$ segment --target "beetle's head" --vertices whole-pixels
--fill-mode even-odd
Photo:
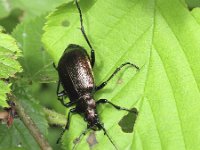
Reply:
[[[87,110],[86,114],[85,119],[88,123],[88,128],[92,128],[90,129],[97,131],[95,130],[100,130],[99,121],[98,115],[97,114],[95,110],[96,109],[91,109]]]

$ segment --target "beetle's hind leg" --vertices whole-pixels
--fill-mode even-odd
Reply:
[[[65,131],[69,129],[70,121],[71,114],[72,114],[76,113],[76,109],[75,108],[71,108],[73,109],[70,109],[69,114],[68,112],[67,122],[65,127],[61,133],[56,143],[58,144],[60,141]]]
[[[133,113],[137,115],[138,113],[137,109],[128,109],[114,104],[106,99],[101,99],[97,101],[96,104],[98,105],[99,104],[103,104],[108,103],[109,104],[118,110],[123,110]]]

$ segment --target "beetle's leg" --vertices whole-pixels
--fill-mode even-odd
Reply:
[[[138,113],[137,109],[128,109],[114,104],[106,99],[101,99],[97,101],[96,104],[98,105],[99,104],[103,104],[107,103],[111,105],[115,108],[119,110],[123,110],[133,113],[138,114]]]
[[[69,129],[70,122],[70,118],[71,114],[75,113],[77,111],[75,110],[77,109],[74,108],[70,109],[70,110],[68,114],[67,121],[66,125],[64,129],[61,133],[57,141],[57,145],[59,143],[65,131]]]
[[[95,87],[95,91],[97,91],[105,87],[110,80],[121,70],[124,66],[129,65],[132,67],[137,68],[135,69],[139,70],[139,67],[136,65],[132,63],[128,62],[124,63],[117,68],[116,69],[112,74],[106,81],[99,85],[100,86]]]
[[[95,60],[95,52],[91,44],[90,43],[90,42],[85,32],[85,30],[83,24],[82,12],[77,0],[75,0],[76,6],[79,12],[80,18],[81,27],[81,31],[87,43],[91,50],[91,62],[92,68],[94,66]]]

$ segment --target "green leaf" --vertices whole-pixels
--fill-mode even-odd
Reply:
[[[22,71],[22,69],[20,65],[16,59],[20,56],[21,56],[21,52],[18,47],[14,38],[9,35],[2,33],[3,29],[1,29],[0,32],[0,69],[1,67],[0,74],[0,79],[7,79],[10,77],[15,77],[15,74]],[[0,96],[0,106],[5,107],[7,107],[8,106],[6,102],[7,96],[6,98],[6,93],[9,93],[11,84],[9,84],[6,82],[2,80],[0,80],[0,89],[1,87]]]
[[[199,41],[200,29],[199,18],[200,10],[192,14],[180,0],[170,0],[166,1],[162,0],[153,1],[145,0],[135,0],[131,1],[117,0],[106,2],[103,0],[94,1],[82,0],[80,4],[82,10],[85,29],[88,36],[96,52],[96,63],[94,69],[95,80],[97,85],[105,81],[120,64],[128,61],[137,64],[141,69],[136,73],[135,69],[129,68],[125,69],[119,74],[102,90],[95,94],[95,99],[106,98],[116,104],[128,108],[136,107],[139,113],[132,133],[124,133],[118,124],[123,117],[127,113],[122,111],[118,111],[108,105],[98,106],[98,110],[100,118],[116,146],[120,149],[145,149],[149,150],[174,149],[187,149],[194,150],[199,149],[200,133],[200,120],[198,116],[200,112],[200,94],[199,90],[200,86],[200,63],[199,59],[200,53],[200,39]],[[45,28],[45,33],[43,36],[43,41],[49,53],[57,63],[66,47],[71,43],[79,44],[86,48],[90,54],[89,48],[81,33],[80,28],[79,14],[73,3],[69,3],[61,6],[49,16]],[[87,126],[80,115],[73,115],[71,121],[69,130],[62,140],[64,149],[72,149],[74,141]],[[96,131],[97,143],[93,149],[115,149],[107,137],[103,135],[103,131]],[[87,141],[89,133],[77,145],[76,149],[89,149]],[[116,81],[120,79],[121,83]]]
[[[12,35],[15,37],[22,50],[23,56],[24,56],[20,61],[23,67],[24,71],[24,76],[25,76],[31,81],[42,82],[46,82],[55,81],[57,73],[53,67],[52,59],[51,59],[46,51],[45,52],[41,41],[41,37],[43,33],[42,28],[44,24],[45,20],[45,15],[44,15],[40,17],[36,17],[34,20],[28,21],[17,26],[18,27],[14,30]]]

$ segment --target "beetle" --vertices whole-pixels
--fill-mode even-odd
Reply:
[[[139,70],[138,66],[132,63],[128,62],[124,63],[117,68],[111,75],[107,80],[98,86],[95,85],[94,77],[92,69],[95,63],[95,52],[85,32],[83,24],[82,12],[77,0],[74,0],[80,16],[80,21],[81,31],[83,36],[91,50],[91,59],[87,52],[83,47],[76,44],[70,44],[66,49],[60,59],[56,68],[54,64],[54,66],[58,72],[59,79],[57,88],[57,92],[58,100],[66,107],[76,106],[71,108],[69,112],[67,117],[67,121],[66,125],[57,142],[58,144],[61,139],[65,131],[69,129],[70,121],[70,115],[76,113],[82,115],[87,123],[87,128],[83,131],[79,137],[79,139],[86,134],[89,129],[95,130],[103,130],[105,134],[116,149],[117,149],[116,145],[114,144],[103,125],[100,121],[96,107],[100,104],[105,104],[105,103],[109,104],[115,108],[119,110],[123,110],[134,113],[137,115],[138,113],[136,109],[128,109],[117,105],[113,103],[106,99],[101,99],[95,102],[94,95],[95,93],[105,87],[110,80],[124,67],[128,65],[135,68]],[[64,103],[64,98],[68,96],[70,100],[68,103]],[[64,90],[60,91],[61,84]]]

